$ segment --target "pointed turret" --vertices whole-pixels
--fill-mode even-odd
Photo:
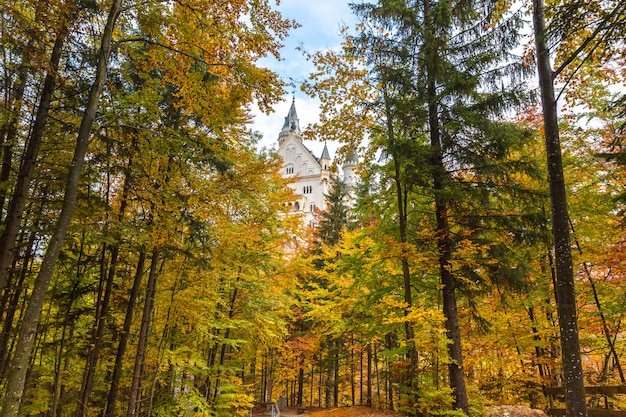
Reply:
[[[327,170],[330,169],[331,161],[331,159],[329,151],[326,143],[325,142],[322,154],[319,160],[321,166],[323,170]]]
[[[285,122],[281,131],[279,135],[279,146],[283,142],[286,137],[291,134],[294,133],[299,136],[302,134],[300,128],[295,105],[295,97],[294,97],[288,114],[285,118]]]
[[[301,133],[299,125],[299,118],[298,120],[295,104],[295,97],[294,97],[287,117],[285,117],[285,122],[282,130],[285,131],[296,132]]]

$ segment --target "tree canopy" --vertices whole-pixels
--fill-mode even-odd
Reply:
[[[271,112],[287,87],[281,76],[263,66],[262,57],[279,56],[282,43],[297,23],[286,19],[266,0],[68,1],[19,0],[0,4],[0,327],[0,416],[247,416],[275,402],[296,408],[367,406],[411,416],[480,416],[487,406],[508,403],[565,410],[568,416],[585,416],[588,409],[625,410],[624,393],[601,399],[584,387],[624,385],[624,315],[626,311],[624,105],[624,1],[552,2],[381,0],[350,5],[360,24],[342,29],[342,48],[305,53],[315,68],[302,90],[319,100],[322,117],[307,128],[307,137],[339,142],[339,159],[359,160],[357,186],[330,168],[325,211],[314,210],[315,221],[306,225],[288,209],[295,199],[277,152],[257,149],[258,133],[248,130],[251,103]],[[564,397],[545,395],[554,387],[563,387]]]

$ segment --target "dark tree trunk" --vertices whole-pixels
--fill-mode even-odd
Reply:
[[[72,326],[69,322],[72,307],[77,295],[79,285],[79,281],[76,281],[73,286],[63,320],[61,337],[58,343],[57,352],[55,360],[55,370],[52,394],[52,404],[50,408],[50,413],[52,417],[56,417],[58,414],[58,404],[60,399],[61,383],[61,364],[63,361],[63,353],[64,353],[68,329]]]
[[[434,64],[436,55],[436,45],[432,45],[435,39],[427,39],[425,42],[427,46],[426,55],[428,120],[430,135],[432,180],[435,197],[435,208],[437,224],[436,238],[439,255],[439,265],[441,281],[443,288],[443,311],[446,321],[446,334],[450,341],[448,345],[448,352],[451,360],[448,366],[450,382],[454,397],[454,407],[469,415],[469,404],[466,389],[462,356],[461,339],[455,290],[455,278],[451,272],[450,263],[452,256],[452,244],[448,219],[448,201],[445,195],[447,174],[443,161],[443,157],[439,119],[439,107],[437,95]],[[430,4],[430,0],[424,0],[424,23],[427,36],[434,37]]]
[[[34,251],[35,241],[37,234],[32,232],[27,245],[17,281],[12,287],[12,292],[5,316],[0,339],[0,378],[4,379],[8,368],[10,352],[12,347],[11,343],[13,323],[15,318],[15,314],[20,303],[20,299],[24,292],[24,282],[28,273],[30,263],[34,255]]]
[[[22,160],[13,194],[9,204],[4,229],[0,237],[0,292],[5,286],[9,268],[24,210],[28,196],[31,179],[37,163],[37,159],[45,128],[55,83],[55,78],[64,45],[66,33],[60,33],[55,41],[51,55],[50,63],[51,71],[46,75],[35,120],[33,129],[28,139],[25,153]]]
[[[367,353],[367,373],[366,402],[366,406],[371,407],[372,405],[372,347],[370,342],[366,347]]]
[[[130,395],[127,413],[128,417],[136,415],[138,410],[137,407],[140,399],[141,381],[148,342],[149,329],[151,323],[156,286],[156,282],[160,249],[156,246],[153,250],[147,285],[142,319],[137,348],[130,391]]]
[[[98,360],[103,341],[105,328],[109,305],[117,263],[118,252],[119,252],[118,246],[114,246],[111,250],[111,257],[108,274],[104,277],[104,291],[102,296],[97,297],[100,301],[98,306],[96,306],[96,317],[91,337],[90,350],[87,357],[80,391],[74,415],[77,417],[83,417],[90,400],[91,392],[93,388]],[[105,272],[106,255],[107,247],[103,245],[102,268]]]
[[[466,391],[461,344],[461,339],[455,290],[456,285],[454,276],[451,271],[450,261],[452,257],[452,244],[450,236],[450,228],[448,218],[448,203],[445,194],[445,182],[446,174],[442,159],[438,113],[438,106],[436,100],[436,87],[431,75],[428,88],[429,101],[429,119],[432,156],[432,168],[433,185],[435,196],[435,207],[437,223],[437,243],[439,254],[439,267],[442,286],[443,312],[446,319],[446,335],[451,341],[448,345],[448,352],[452,362],[448,365],[450,380],[450,385],[454,394],[454,407],[469,415],[469,404]]]
[[[333,352],[333,341],[329,339],[328,346],[328,353],[326,361],[325,401],[325,407],[328,408],[332,407],[333,380],[334,372],[333,365],[334,367]]]
[[[227,341],[230,336],[230,328],[227,328],[224,335],[224,340],[221,345],[218,365],[218,370],[216,378],[215,387],[215,394],[213,400],[216,400],[219,394],[219,390],[221,385],[222,370],[225,362],[227,345]],[[237,299],[238,290],[239,289],[235,288],[232,293],[230,298],[228,318],[230,319],[234,318],[236,298]],[[271,401],[271,395],[270,398]]]
[[[13,83],[12,94],[12,98],[9,93],[9,99],[5,101],[6,109],[10,109],[10,115],[7,121],[0,130],[0,144],[2,147],[2,163],[0,169],[0,183],[8,181],[12,170],[13,148],[17,138],[17,134],[20,128],[20,120],[23,102],[23,98],[28,81],[32,58],[31,53],[34,50],[38,35],[36,30],[31,27],[26,32],[28,35],[28,40],[23,52],[22,62],[17,71],[17,82]],[[37,25],[42,25],[41,14],[46,5],[45,2],[40,0],[36,4],[33,22]],[[0,189],[0,218],[2,218],[2,214],[4,207],[7,193],[5,188]],[[3,290],[6,284],[6,274],[3,275],[0,269],[0,291]],[[4,242],[0,241],[0,253],[6,251],[3,247]],[[45,95],[45,81],[42,95]],[[8,266],[8,260],[4,267]]]
[[[539,80],[544,120],[544,128],[548,175],[551,201],[552,231],[554,242],[556,273],[556,292],[560,333],[566,409],[568,417],[586,417],[587,413],[577,320],[577,313],[569,229],[569,222],[559,134],[557,109],[554,91],[554,79],[547,42],[547,33],[545,25],[544,5],[542,0],[533,0],[533,19]]]
[[[144,251],[140,251],[136,272],[132,287],[129,293],[128,302],[126,309],[126,313],[122,331],[120,337],[115,363],[111,379],[111,384],[108,396],[105,417],[115,417],[115,412],[117,399],[122,371],[123,360],[130,335],[133,315],[141,284],[146,256]]]
[[[396,192],[398,219],[399,238],[401,244],[407,243],[407,205],[408,193],[405,185],[402,184],[400,168],[400,157],[397,152],[395,143],[396,139],[393,124],[393,117],[390,103],[387,95],[387,91],[384,87],[383,92],[385,103],[385,107],[388,139],[393,150],[392,154],[394,166],[394,180]],[[409,359],[409,367],[405,375],[406,386],[412,396],[413,388],[413,382],[417,368],[417,353],[415,348],[413,323],[409,320],[405,320],[405,341],[407,348],[407,355]],[[404,309],[404,317],[408,316],[412,307],[412,293],[410,267],[409,263],[407,250],[403,249],[402,255],[400,259],[403,273],[403,281],[404,299],[406,307]]]
[[[304,357],[303,353],[300,357],[299,362],[299,368],[297,386],[297,406],[302,409],[303,404],[303,400],[304,376]]]
[[[333,390],[334,406],[335,408],[339,407],[339,348],[339,342],[337,339],[334,344],[333,355]]]

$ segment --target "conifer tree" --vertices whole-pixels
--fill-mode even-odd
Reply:
[[[427,190],[433,200],[434,237],[443,293],[443,303],[451,362],[449,366],[450,383],[455,399],[455,407],[470,414],[463,373],[463,362],[456,297],[461,273],[453,267],[453,254],[459,249],[458,238],[467,199],[492,194],[495,184],[507,176],[511,166],[504,162],[509,155],[509,151],[522,137],[504,121],[507,112],[524,101],[525,95],[520,79],[523,69],[508,52],[518,43],[521,13],[508,13],[505,20],[497,5],[490,1],[454,2],[425,1],[381,1],[375,4],[354,5],[355,12],[364,20],[361,33],[347,38],[344,60],[330,54],[316,57],[320,72],[313,75],[315,87],[312,91],[323,91],[324,85],[338,83],[344,86],[345,97],[334,99],[320,92],[329,112],[327,119],[337,115],[337,124],[327,123],[326,130],[337,129],[336,136],[346,135],[346,113],[354,116],[350,120],[361,126],[366,112],[375,114],[365,128],[384,152],[399,155],[404,181]],[[344,64],[360,60],[346,57],[363,57],[355,66],[364,65],[370,72],[347,71]],[[348,102],[333,110],[342,99]],[[360,90],[350,86],[360,84]],[[332,88],[333,95],[340,89]]]
[[[321,242],[327,245],[333,246],[340,242],[342,232],[348,227],[349,221],[349,208],[346,201],[347,193],[342,182],[337,176],[332,179],[332,185],[330,191],[326,196],[326,209],[320,213],[320,217],[318,229],[316,232]]]

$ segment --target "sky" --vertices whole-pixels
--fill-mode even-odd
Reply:
[[[277,8],[282,14],[284,18],[294,19],[302,26],[291,31],[281,52],[282,60],[264,59],[260,64],[274,70],[285,82],[296,81],[295,102],[301,129],[305,129],[308,124],[316,122],[319,116],[319,102],[308,97],[299,89],[299,84],[307,78],[313,67],[296,48],[300,46],[310,52],[337,48],[341,43],[342,39],[339,35],[341,25],[354,26],[355,18],[350,9],[348,3],[355,0],[281,0]],[[293,97],[293,88],[289,88],[282,101],[274,106],[274,112],[266,116],[254,108],[255,119],[250,128],[263,134],[263,139],[259,142],[259,147],[274,148],[277,144],[278,135],[290,108]],[[306,145],[316,156],[320,156],[324,143],[307,141]],[[329,149],[333,158],[337,144],[328,143]]]

